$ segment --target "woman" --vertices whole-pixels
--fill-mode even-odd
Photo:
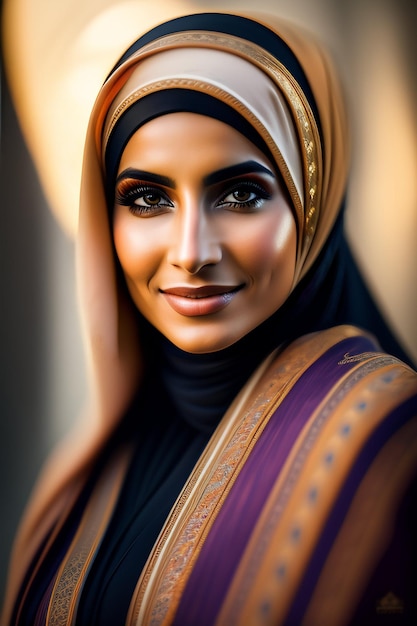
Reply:
[[[75,434],[57,451],[44,470],[15,544],[4,616],[5,624],[194,624],[373,624],[389,616],[408,624],[413,611],[411,587],[413,523],[412,497],[417,455],[417,378],[366,291],[343,237],[343,211],[347,172],[347,130],[340,89],[324,52],[306,33],[272,17],[198,13],[161,24],[134,43],[110,74],[98,96],[90,121],[85,150],[78,243],[79,281],[88,356],[91,369],[92,407]]]

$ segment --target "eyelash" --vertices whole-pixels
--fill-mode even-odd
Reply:
[[[168,197],[160,190],[158,188],[140,184],[136,181],[122,181],[116,191],[116,195],[115,200],[118,204],[129,207],[129,210],[135,215],[144,217],[154,215],[158,212],[166,211],[166,206],[170,208],[174,206]],[[139,205],[134,203],[141,198],[146,198],[146,196],[154,196],[164,200],[163,204],[159,203],[153,205]]]
[[[167,207],[171,209],[174,205],[167,195],[156,187],[141,184],[136,181],[123,180],[119,185],[116,191],[116,195],[115,200],[118,204],[129,207],[131,213],[141,217],[154,216],[166,211]],[[217,202],[217,206],[230,208],[231,210],[258,209],[263,205],[264,201],[268,200],[273,196],[264,187],[253,181],[242,180],[244,181],[237,181],[232,185],[228,189],[220,198]],[[243,190],[255,196],[247,201],[226,201],[227,196]],[[138,200],[152,195],[164,201],[153,205],[139,205],[134,203]]]
[[[227,206],[236,209],[257,209],[261,207],[265,201],[271,199],[272,194],[265,189],[264,187],[253,181],[243,181],[234,183],[227,192],[222,195],[218,203],[219,206]],[[255,195],[255,197],[246,201],[225,202],[227,197],[232,194],[242,190],[243,189]]]

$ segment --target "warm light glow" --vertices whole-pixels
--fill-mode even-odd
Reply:
[[[417,325],[416,321],[417,299],[417,268],[416,255],[417,225],[417,130],[414,107],[406,74],[406,63],[400,47],[400,39],[395,28],[395,18],[386,13],[373,11],[371,15],[365,14],[362,22],[368,38],[359,39],[362,43],[355,52],[362,71],[358,76],[354,103],[360,113],[358,117],[358,139],[355,155],[348,215],[348,224],[352,242],[364,269],[369,277],[379,301],[402,339],[412,346],[417,356]]]
[[[116,60],[133,40],[158,22],[190,11],[190,3],[185,0],[149,2],[144,0],[110,3],[103,0],[90,0],[73,10],[71,3],[42,0],[6,0],[4,10],[4,50],[7,75],[18,115],[27,144],[35,163],[47,199],[53,212],[64,229],[72,235],[76,232],[77,223],[79,188],[84,140],[89,114],[100,86]]]

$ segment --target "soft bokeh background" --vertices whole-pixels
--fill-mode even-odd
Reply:
[[[2,209],[0,255],[2,284],[1,313],[2,346],[1,371],[2,409],[0,425],[0,500],[2,504],[0,543],[0,597],[3,591],[10,547],[17,523],[43,458],[81,409],[86,394],[82,351],[77,315],[73,261],[73,234],[76,228],[77,204],[83,135],[94,96],[116,57],[138,33],[159,21],[187,11],[222,8],[251,8],[254,0],[226,0],[206,2],[195,0],[125,0],[3,0],[1,103],[1,195]],[[347,4],[336,0],[256,0],[257,10],[274,11],[315,31],[331,51],[344,81],[351,115],[354,145],[351,188],[347,224],[353,247],[379,301],[410,353],[417,359],[417,140],[416,115],[417,89],[415,25],[417,21],[417,4],[402,0],[351,0]]]

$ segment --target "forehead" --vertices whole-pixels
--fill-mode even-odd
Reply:
[[[156,118],[140,127],[131,137],[124,148],[119,165],[119,172],[128,166],[136,165],[143,167],[146,163],[155,167],[171,166],[181,168],[181,164],[187,163],[188,167],[195,161],[205,167],[225,167],[232,162],[245,161],[249,159],[256,160],[273,170],[273,167],[266,155],[246,137],[232,126],[209,116],[186,112],[179,112],[164,115]]]

